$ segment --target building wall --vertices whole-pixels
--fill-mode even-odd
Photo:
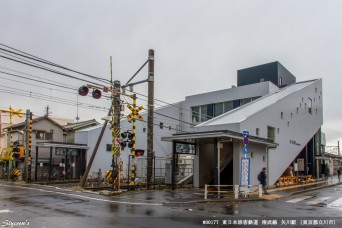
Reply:
[[[200,167],[198,175],[199,181],[199,186],[203,186],[205,184],[209,184],[212,179],[214,176],[214,167],[215,169],[214,162],[214,144],[210,143],[211,144],[200,144],[198,157],[199,155],[199,167]],[[196,173],[195,176],[197,176]]]
[[[273,63],[269,63],[244,69],[238,70],[237,83],[238,86],[242,86],[257,83],[263,81],[269,81],[278,86],[281,87],[287,86],[296,82],[296,79],[292,73],[291,73],[283,66],[278,62],[271,62]],[[281,86],[279,82],[280,76],[282,79],[282,84]]]
[[[252,116],[240,124],[240,133],[245,129],[249,130],[251,135],[256,135],[256,128],[260,129],[259,137],[267,138],[267,126],[271,126],[275,128],[275,143],[279,144],[276,149],[269,152],[269,184],[274,184],[279,177],[285,170],[320,128],[323,123],[322,90],[322,80],[318,80],[310,85],[295,93],[291,94],[278,102]],[[309,113],[308,108],[309,97],[312,99],[312,114]],[[283,118],[281,118],[281,113],[283,113]]]

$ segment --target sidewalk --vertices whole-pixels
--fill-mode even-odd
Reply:
[[[328,179],[330,180],[327,182],[323,180],[319,180],[307,183],[296,185],[287,186],[268,189],[268,193],[267,195],[263,194],[261,198],[258,195],[258,193],[254,193],[253,197],[246,197],[239,195],[239,199],[235,199],[233,194],[229,195],[224,195],[223,197],[219,198],[218,199],[216,195],[211,197],[206,200],[208,202],[212,201],[216,202],[223,201],[231,202],[252,201],[269,200],[273,200],[281,198],[288,196],[294,195],[316,190],[318,189],[325,188],[342,184],[342,182],[338,182],[338,180],[336,176]]]

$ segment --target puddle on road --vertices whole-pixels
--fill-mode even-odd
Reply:
[[[130,214],[135,214],[136,212],[136,206],[134,205],[127,205],[126,208],[126,212]]]
[[[234,215],[239,214],[239,212],[236,206],[237,205],[226,205],[228,206],[224,206],[224,213],[228,215]]]
[[[110,211],[114,212],[118,212],[119,208],[120,207],[116,204],[109,204],[109,207]]]
[[[145,211],[145,215],[152,216],[154,214],[154,210],[148,209],[146,210]]]

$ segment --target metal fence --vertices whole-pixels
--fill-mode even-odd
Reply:
[[[206,184],[205,186],[204,199],[208,199],[208,195],[209,196],[213,195],[212,193],[218,197],[216,198],[220,198],[225,196],[234,195],[234,199],[239,199],[240,197],[244,197],[253,198],[251,197],[257,198],[261,198],[263,193],[262,189],[262,185],[246,185],[242,186],[238,185],[208,185]]]

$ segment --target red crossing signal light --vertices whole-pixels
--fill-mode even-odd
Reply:
[[[144,155],[144,150],[140,149],[136,150],[135,151],[136,157],[139,157]]]
[[[94,99],[98,99],[101,98],[101,94],[102,95],[100,90],[96,89],[95,88],[92,92],[92,96]]]
[[[89,90],[90,89],[86,86],[83,86],[79,88],[78,93],[78,94],[82,96],[86,96],[88,94]]]

